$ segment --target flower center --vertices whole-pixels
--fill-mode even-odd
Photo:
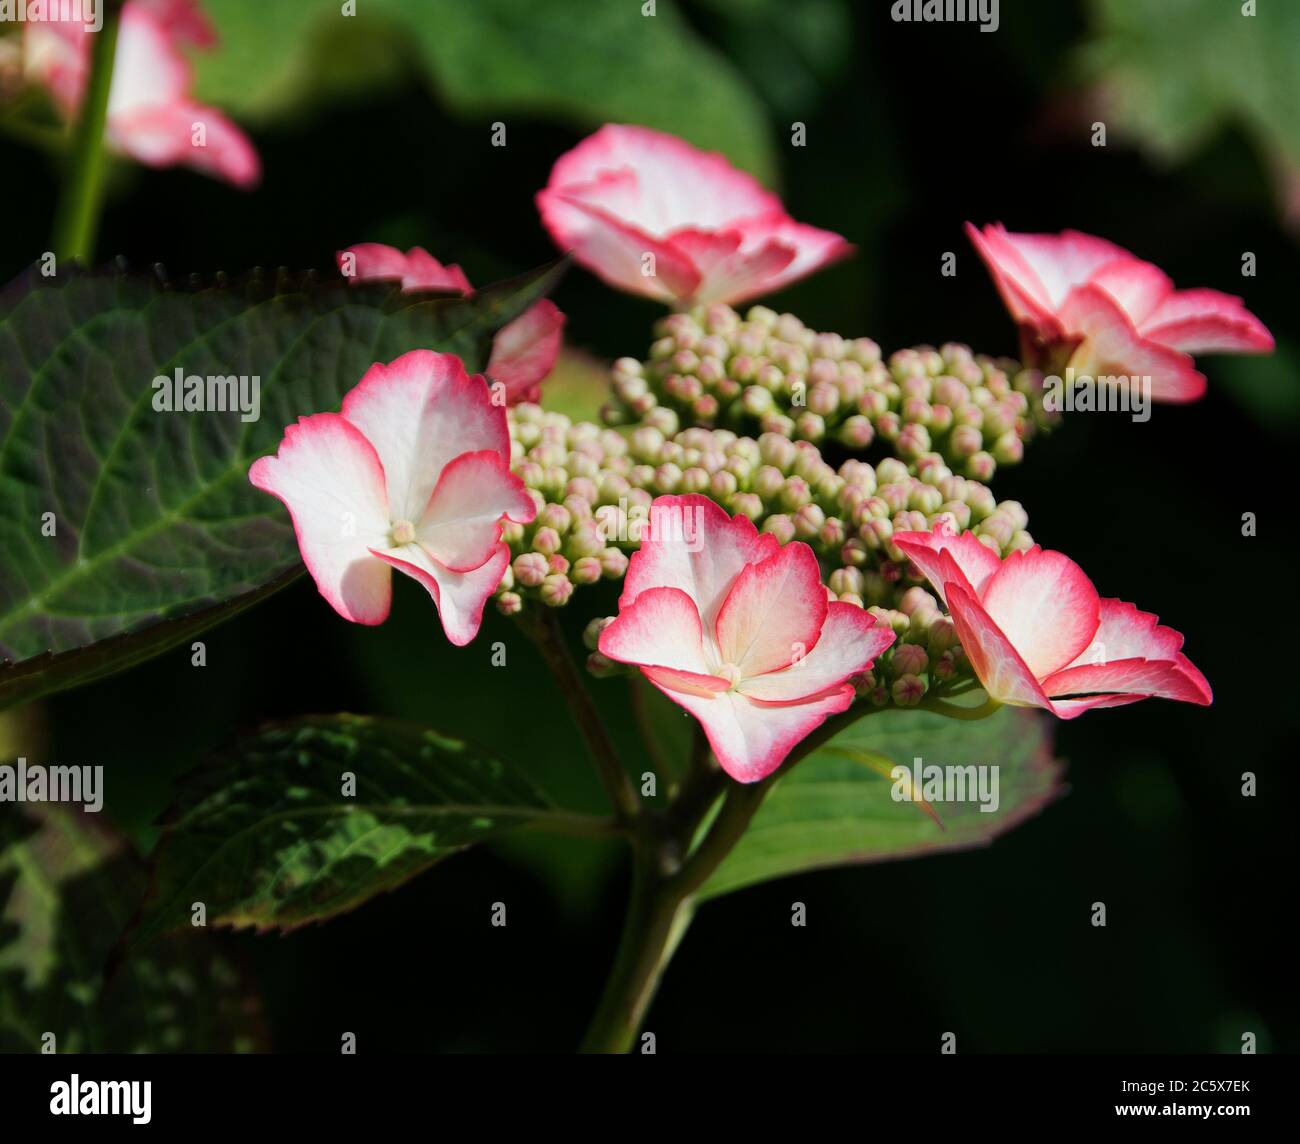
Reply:
[[[728,690],[734,690],[737,685],[741,680],[742,676],[738,668],[731,664],[723,664],[717,669],[716,674],[719,678],[725,679],[729,685]]]
[[[394,547],[406,545],[414,541],[416,533],[415,526],[411,521],[402,519],[392,523],[390,534]]]

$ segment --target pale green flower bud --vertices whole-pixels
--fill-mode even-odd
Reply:
[[[524,601],[520,595],[512,591],[506,591],[497,596],[495,601],[497,609],[502,615],[509,616],[517,614],[523,609]]]
[[[512,565],[515,581],[520,585],[526,587],[535,587],[541,584],[549,570],[546,556],[538,552],[522,553],[513,560]]]
[[[603,574],[606,579],[620,579],[625,575],[628,563],[628,557],[620,549],[611,546],[606,548],[599,557]]]
[[[782,544],[788,543],[795,538],[795,522],[790,516],[782,514],[776,514],[768,517],[761,527],[761,531],[771,534]]]
[[[548,557],[559,551],[562,542],[558,533],[555,529],[548,527],[542,527],[535,531],[532,542],[532,547],[534,551]]]
[[[890,694],[895,704],[901,707],[914,706],[919,703],[926,693],[926,682],[916,674],[904,674],[894,682],[890,690]]]
[[[540,588],[539,593],[540,598],[544,604],[550,607],[561,607],[568,603],[574,591],[574,585],[564,573],[553,573],[546,576]]]

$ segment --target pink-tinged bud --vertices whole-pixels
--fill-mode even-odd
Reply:
[[[957,645],[958,639],[955,626],[949,617],[941,617],[930,624],[928,632],[928,645],[932,654],[939,655],[949,650]]]
[[[995,550],[1005,548],[1016,530],[1012,519],[999,512],[995,512],[977,525],[977,536],[982,540],[988,538],[992,540],[996,546]]]
[[[738,483],[735,476],[730,471],[722,470],[712,474],[709,483],[709,493],[713,499],[723,503],[737,491]]]
[[[638,489],[645,489],[651,486],[654,480],[655,470],[653,466],[645,464],[636,464],[630,469],[627,475],[631,484]]]
[[[1030,533],[1024,530],[1018,530],[1012,536],[1006,547],[1007,552],[1016,551],[1027,551],[1034,546],[1034,541]]]
[[[969,458],[981,449],[983,442],[982,434],[979,429],[969,425],[962,424],[953,429],[950,438],[950,448],[953,455],[959,458]]]
[[[926,683],[915,674],[904,674],[893,683],[890,693],[895,704],[901,707],[913,706],[919,703],[926,693]]]
[[[769,412],[761,417],[759,422],[760,430],[765,434],[769,433],[777,435],[787,439],[791,438],[795,432],[795,423],[792,418],[775,412]]]
[[[548,573],[548,564],[546,556],[538,552],[522,553],[513,560],[512,567],[516,582],[523,587],[535,587],[541,584]]]
[[[862,337],[853,340],[846,349],[847,356],[852,360],[865,367],[869,367],[881,363],[881,351],[879,346],[873,339]]]
[[[852,567],[860,567],[868,562],[868,552],[865,544],[858,538],[854,537],[847,540],[840,550],[840,560],[844,565]]]
[[[929,433],[923,424],[913,422],[903,426],[896,437],[896,449],[902,457],[913,460],[929,450],[931,443]]]
[[[671,494],[676,492],[681,484],[683,474],[682,470],[677,464],[669,462],[660,465],[655,471],[653,485],[660,494]]]
[[[518,614],[522,610],[524,602],[520,595],[512,591],[506,591],[496,597],[496,606],[500,614],[507,616]]]
[[[981,481],[989,481],[996,471],[997,463],[994,457],[986,451],[981,451],[976,453],[967,460],[965,467],[965,472],[969,477]]]
[[[895,677],[910,675],[920,675],[928,669],[929,658],[925,650],[915,643],[905,643],[894,647],[889,662],[890,670]]]
[[[837,438],[843,444],[852,449],[859,450],[867,448],[874,441],[875,431],[874,427],[868,418],[860,414],[854,414],[845,420],[837,430]]]
[[[568,559],[560,553],[552,554],[548,559],[548,570],[552,573],[567,574],[570,567],[570,563]]]
[[[575,584],[582,585],[596,583],[602,576],[602,569],[600,559],[594,556],[584,556],[575,561],[568,573],[570,578]]]
[[[938,513],[930,522],[932,529],[939,517],[945,517],[955,533],[965,531],[970,525],[972,513],[968,505],[960,501],[946,501],[941,505]]]
[[[563,536],[568,530],[572,522],[572,515],[563,505],[551,503],[546,505],[538,515],[537,522],[540,527],[550,529],[559,536]]]
[[[761,531],[775,536],[782,545],[787,544],[795,538],[796,530],[794,521],[790,516],[782,514],[775,514],[768,517],[762,526]]]
[[[887,410],[876,419],[876,427],[878,435],[888,441],[894,441],[898,436],[902,427],[902,422],[900,416],[891,410]]]
[[[591,520],[593,516],[593,511],[591,503],[586,497],[571,492],[563,499],[563,506],[569,513],[574,530],[583,523]],[[570,487],[575,482],[569,481]]]
[[[904,531],[925,531],[928,524],[925,514],[916,510],[904,510],[894,515],[891,519],[895,532]]]
[[[999,464],[1012,464],[1019,463],[1023,458],[1023,442],[1014,431],[1007,431],[997,438],[992,449],[992,455]]]
[[[948,431],[954,425],[954,416],[952,408],[948,404],[938,403],[930,407],[930,413],[926,423],[933,434],[941,434]]]
[[[831,381],[827,380],[814,384],[808,394],[808,409],[813,413],[825,417],[833,413],[839,405],[840,396],[837,388]]]
[[[863,523],[859,529],[859,537],[869,550],[878,551],[893,537],[893,527],[891,521],[886,518],[874,518]]]
[[[497,587],[496,591],[499,593],[511,590],[515,587],[515,582],[513,568],[508,564],[504,571],[502,578]]]
[[[863,575],[857,567],[842,567],[834,570],[829,577],[829,588],[838,595],[849,593],[860,596],[863,590]]]
[[[600,522],[594,519],[580,522],[567,539],[565,549],[568,555],[575,560],[590,556],[599,556],[605,546],[605,540]]]
[[[703,494],[709,486],[710,475],[706,469],[694,465],[683,472],[680,484],[681,492],[691,494]]]
[[[628,563],[628,557],[619,549],[611,546],[606,548],[599,557],[603,574],[606,579],[620,579],[625,575]]]
[[[795,421],[795,433],[803,440],[813,442],[820,442],[825,437],[825,419],[815,412],[803,412]]]
[[[729,500],[727,506],[732,513],[742,515],[756,523],[762,518],[765,512],[765,508],[762,498],[753,493],[745,492],[736,492]]]
[[[785,479],[778,498],[781,507],[788,511],[793,512],[809,502],[811,498],[811,491],[807,482],[798,476]]]
[[[970,507],[975,518],[981,519],[991,514],[997,508],[996,501],[991,491],[987,486],[971,481],[967,486],[964,500]]]
[[[552,573],[545,578],[539,590],[540,598],[544,604],[550,607],[561,607],[568,603],[574,591],[574,585],[564,573]]]
[[[559,551],[562,541],[557,531],[549,527],[542,527],[535,532],[532,543],[533,550],[547,557]]]
[[[934,598],[924,587],[914,586],[907,589],[899,599],[899,610],[910,616],[919,609],[937,609],[937,604]]]
[[[817,541],[823,548],[829,551],[834,551],[840,548],[846,539],[848,531],[844,521],[837,517],[831,517],[826,520],[817,534]]]
[[[933,664],[932,673],[938,680],[948,681],[956,677],[958,670],[953,652],[949,649],[940,654]]]
[[[712,394],[704,393],[694,399],[691,404],[694,417],[703,424],[711,425],[719,412],[719,402]]]
[[[816,536],[825,522],[825,513],[818,505],[810,503],[801,506],[796,510],[793,516],[796,534],[800,539],[807,540]]]
[[[938,489],[930,485],[919,482],[912,487],[909,495],[908,502],[910,509],[925,514],[933,513],[938,511],[943,502],[942,494]],[[926,529],[923,521],[920,526],[921,530]]]
[[[751,385],[744,390],[741,397],[741,407],[748,415],[759,418],[771,411],[774,406],[774,398],[769,390],[757,385]]]
[[[512,521],[502,521],[502,529],[501,538],[508,546],[517,547],[522,541],[525,534],[525,526]]]

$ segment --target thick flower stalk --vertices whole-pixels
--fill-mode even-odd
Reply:
[[[743,317],[729,306],[717,304],[667,316],[658,323],[648,360],[619,359],[612,369],[612,397],[601,413],[611,426],[654,421],[657,410],[670,409],[683,424],[724,427],[753,434],[770,433],[820,444],[832,441],[855,453],[877,444],[910,462],[933,451],[961,475],[988,481],[998,466],[1019,463],[1026,442],[1059,418],[1043,408],[1042,376],[1009,359],[994,359],[954,343],[900,350],[885,359],[875,340],[814,331],[792,314],[779,314],[764,306],[751,307]]]

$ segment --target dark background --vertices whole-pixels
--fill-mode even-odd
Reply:
[[[648,1021],[661,1050],[934,1050],[943,1031],[956,1032],[959,1051],[1237,1051],[1243,1030],[1257,1033],[1261,1051],[1296,1050],[1294,683],[1282,668],[1295,640],[1294,575],[1282,528],[1298,431],[1292,312],[1300,252],[1280,222],[1269,157],[1231,123],[1184,162],[1163,165],[1114,134],[1105,150],[1089,145],[1090,99],[1073,61],[1094,30],[1085,5],[1002,3],[1000,29],[891,23],[886,3],[846,6],[851,38],[827,51],[842,62],[790,84],[783,40],[716,4],[684,4],[686,20],[750,79],[768,115],[781,190],[794,217],[846,234],[860,254],[774,299],[818,328],[875,337],[885,349],[959,339],[986,353],[1015,352],[1014,330],[960,226],[1001,220],[1014,230],[1078,229],[1106,236],[1163,267],[1180,284],[1238,292],[1278,337],[1281,353],[1268,363],[1208,358],[1209,395],[1194,407],[1157,407],[1149,422],[1077,416],[993,483],[998,496],[1022,499],[1038,542],[1070,552],[1105,594],[1132,600],[1180,630],[1217,695],[1210,710],[1152,700],[1057,725],[1070,788],[1064,798],[984,851],[803,875],[743,891],[704,906],[669,970]],[[337,1052],[339,1030],[357,1031],[362,1048],[401,1050],[569,1050],[580,1038],[613,951],[625,888],[616,850],[548,840],[470,852],[343,918],[284,937],[218,936],[255,971],[274,1050]],[[380,90],[253,129],[267,178],[248,196],[184,171],[118,170],[98,250],[180,273],[270,265],[330,267],[334,250],[357,241],[420,243],[482,284],[553,256],[531,201],[555,158],[590,130],[532,110],[466,115],[413,72]],[[192,672],[181,652],[41,705],[52,758],[109,767],[109,813],[145,847],[177,777],[206,752],[270,717],[341,709],[413,717],[527,758],[585,803],[597,797],[574,733],[525,641],[495,614],[468,650],[448,646],[420,589],[400,578],[393,618],[374,631],[339,621],[306,580],[207,636],[208,668]],[[555,297],[569,316],[568,343],[604,358],[645,353],[657,305],[612,293],[575,268]],[[0,232],[0,267],[8,276],[39,255],[52,216],[59,166],[5,140],[0,146],[8,224]],[[622,681],[596,684],[627,739]],[[508,122],[509,146],[489,147],[489,122]],[[490,644],[507,640],[509,667],[489,667]],[[597,607],[581,602],[565,620],[575,633]],[[505,930],[487,924],[492,901],[509,904]],[[807,147],[788,147],[791,121],[807,123]],[[794,900],[808,903],[808,928],[788,924]],[[1242,251],[1258,254],[1258,277],[1240,277]],[[1259,537],[1241,536],[1241,513],[1258,513]],[[1240,797],[1242,772],[1258,775],[1258,798]],[[939,276],[943,252],[957,252],[957,277]],[[1093,901],[1108,905],[1106,929],[1089,924]]]

